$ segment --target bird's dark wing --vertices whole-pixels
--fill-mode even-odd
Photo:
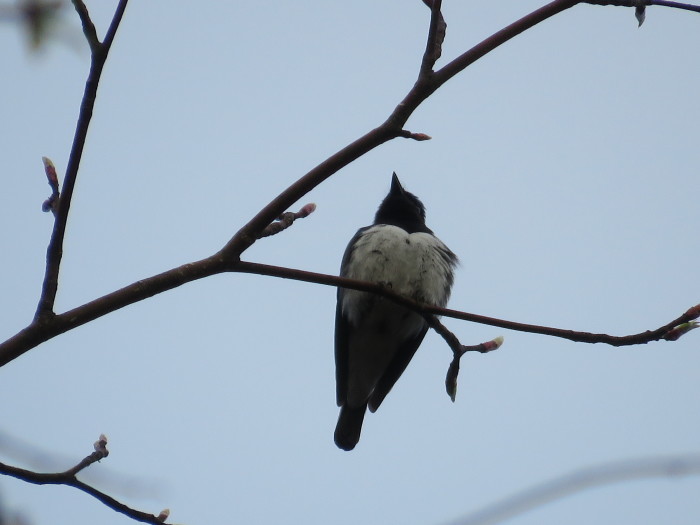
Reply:
[[[423,329],[414,337],[405,341],[398,350],[395,356],[378,382],[368,402],[368,407],[371,412],[375,412],[379,407],[386,396],[400,377],[410,362],[425,336],[428,329],[427,322]]]
[[[337,293],[337,299],[335,329],[335,353],[336,375],[336,396],[338,406],[344,406],[347,395],[348,367],[349,358],[348,337],[350,326],[348,320],[343,314],[342,309],[342,303],[345,292],[344,288],[338,288]],[[355,243],[364,231],[370,227],[365,227],[358,230],[348,244],[342,258],[340,274],[344,278],[346,275],[346,271]]]
[[[349,324],[347,319],[343,316],[342,309],[342,296],[345,289],[338,288],[335,329],[335,353],[336,375],[336,397],[338,406],[344,406],[347,395],[348,367],[348,336]]]

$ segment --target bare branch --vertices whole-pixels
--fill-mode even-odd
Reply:
[[[388,298],[424,316],[433,315],[453,318],[517,331],[551,336],[586,343],[601,343],[617,347],[644,344],[663,339],[677,327],[700,317],[700,304],[691,308],[674,320],[654,330],[625,336],[616,336],[599,333],[582,332],[510,321],[419,303],[407,297],[397,294],[391,290],[378,284],[318,273],[245,261],[239,261],[230,267],[228,271],[265,275],[352,289],[369,292]]]
[[[681,455],[677,456],[652,458],[641,458],[604,464],[579,470],[533,487],[465,517],[451,522],[450,525],[492,525],[535,508],[576,493],[594,487],[633,480],[655,478],[662,478],[700,475],[700,455]]]
[[[75,9],[81,21],[83,29],[83,32],[87,40],[93,54],[97,52],[100,44],[96,29],[94,24],[92,21],[86,6],[82,0],[72,0]]]
[[[431,10],[431,17],[426,47],[421,65],[419,76],[419,80],[428,78],[432,74],[434,65],[440,57],[442,52],[442,45],[445,38],[447,25],[441,12],[441,8],[442,0],[422,0]]]
[[[64,313],[34,320],[31,324],[4,342],[0,344],[0,367],[22,355],[29,350],[54,337],[131,304],[198,279],[224,272],[227,268],[227,262],[217,254],[200,261],[183,265],[154,276],[136,282]]]
[[[58,280],[62,256],[63,244],[71,200],[94,107],[102,71],[108,55],[109,50],[127,4],[127,0],[121,0],[118,6],[104,42],[100,45],[96,45],[92,39],[96,39],[96,32],[93,38],[92,31],[89,27],[86,34],[90,42],[92,52],[90,71],[86,82],[75,133],[64,180],[62,193],[59,199],[52,233],[47,250],[45,275],[35,317],[36,321],[54,316],[53,310],[58,286]],[[86,8],[83,12],[80,8],[81,2],[75,4],[84,26],[89,19]]]
[[[700,13],[700,6],[691,4],[664,0],[583,0],[583,3],[605,6],[631,7],[648,6],[661,6],[681,9]]]
[[[696,12],[700,13],[700,6],[690,4],[671,1],[661,0],[651,0],[648,5],[654,5],[675,8]]]
[[[163,518],[131,508],[93,487],[77,479],[77,473],[108,455],[106,447],[106,438],[102,434],[95,444],[95,451],[72,468],[60,473],[40,473],[8,465],[0,462],[0,474],[8,475],[29,483],[39,485],[62,485],[74,487],[94,497],[108,507],[133,519],[144,523],[161,524],[167,519],[167,515]]]
[[[456,399],[457,382],[460,366],[461,357],[466,353],[470,351],[474,351],[482,353],[487,353],[498,349],[502,345],[504,338],[498,337],[490,341],[475,345],[467,346],[461,344],[455,334],[454,334],[441,323],[437,316],[430,315],[425,317],[430,326],[447,342],[453,352],[453,359],[448,369],[445,382],[447,394],[454,403]]]
[[[75,476],[78,473],[94,463],[98,462],[102,459],[107,457],[109,453],[107,447],[107,439],[102,433],[94,445],[95,452],[85,457],[83,460],[73,467],[63,474]]]
[[[691,308],[678,318],[654,330],[626,336],[619,336],[575,331],[510,321],[454,310],[421,304],[391,291],[378,284],[289,268],[228,259],[223,253],[219,252],[211,257],[181,266],[137,282],[61,314],[36,321],[0,345],[0,368],[29,350],[54,337],[126,306],[194,280],[225,272],[235,272],[265,275],[371,292],[386,297],[423,315],[438,315],[518,331],[558,337],[577,342],[606,344],[619,347],[643,344],[667,338],[680,325],[693,321],[700,316],[700,305]]]
[[[103,47],[102,51],[105,56],[105,60],[110,49],[123,16],[129,0],[120,0],[112,20],[105,36],[102,46]]]
[[[556,0],[523,17],[487,38],[446,65],[435,73],[434,78],[436,89],[467,67],[498,47],[516,36],[547,19],[580,3],[578,0]]]

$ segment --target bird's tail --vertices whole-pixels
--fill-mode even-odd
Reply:
[[[343,450],[349,451],[353,449],[359,441],[364,417],[367,406],[366,404],[355,408],[347,406],[341,407],[340,413],[335,431],[334,438],[336,445]]]

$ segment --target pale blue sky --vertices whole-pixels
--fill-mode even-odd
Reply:
[[[89,453],[100,432],[108,435],[110,456],[83,476],[133,507],[156,513],[169,506],[173,523],[440,524],[548,478],[595,463],[649,455],[697,452],[700,441],[700,332],[676,342],[621,349],[588,345],[446,320],[465,345],[505,335],[499,352],[464,357],[456,404],[444,392],[444,376],[452,354],[442,340],[432,333],[378,412],[367,416],[360,445],[350,454],[338,450],[331,439],[336,420],[333,360],[334,288],[246,275],[224,275],[193,283],[122,310],[46,343],[0,370],[0,429],[56,455],[65,469]],[[700,16],[689,12],[651,7],[640,30],[630,9],[583,5],[551,19],[493,52],[444,86],[412,116],[406,128],[433,136],[427,143],[396,139],[342,170],[299,203],[316,202],[318,211],[283,234],[258,242],[245,259],[336,274],[345,245],[356,229],[370,222],[394,172],[427,206],[428,224],[462,259],[450,307],[523,322],[622,335],[659,327],[699,302],[698,181],[700,125]],[[414,83],[424,44],[429,12],[420,1],[392,0],[199,3],[131,0],[105,70],[70,215],[57,309],[66,310],[141,278],[211,254],[273,196],[326,157],[383,121]],[[16,25],[0,25],[3,76],[0,127],[5,198],[0,213],[3,270],[0,274],[0,330],[3,340],[30,322],[38,297],[52,218],[39,209],[49,194],[40,158],[48,155],[63,175],[88,67],[88,54],[56,40],[40,54],[30,54]],[[513,524],[696,524],[700,518],[700,478],[643,481],[593,490],[518,517]],[[7,507],[22,512],[33,525],[64,523],[126,524],[130,521],[74,489],[31,486],[0,477],[0,494]],[[539,5],[536,1],[469,2],[444,0],[448,31],[443,56],[448,60]],[[116,2],[87,2],[102,36]],[[62,34],[81,37],[77,17],[67,9]],[[23,463],[2,449],[0,460]]]

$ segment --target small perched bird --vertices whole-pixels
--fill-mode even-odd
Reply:
[[[336,445],[343,450],[352,450],[358,442],[366,409],[375,412],[407,366],[421,343],[428,329],[428,324],[422,316],[385,298],[367,292],[338,288],[335,333],[335,345],[337,404],[341,409],[334,436]],[[395,292],[423,303],[444,307],[449,299],[457,257],[425,224],[425,209],[418,197],[404,190],[394,172],[390,191],[377,210],[373,225],[361,228],[350,241],[343,258],[340,273],[343,277],[379,283]]]

